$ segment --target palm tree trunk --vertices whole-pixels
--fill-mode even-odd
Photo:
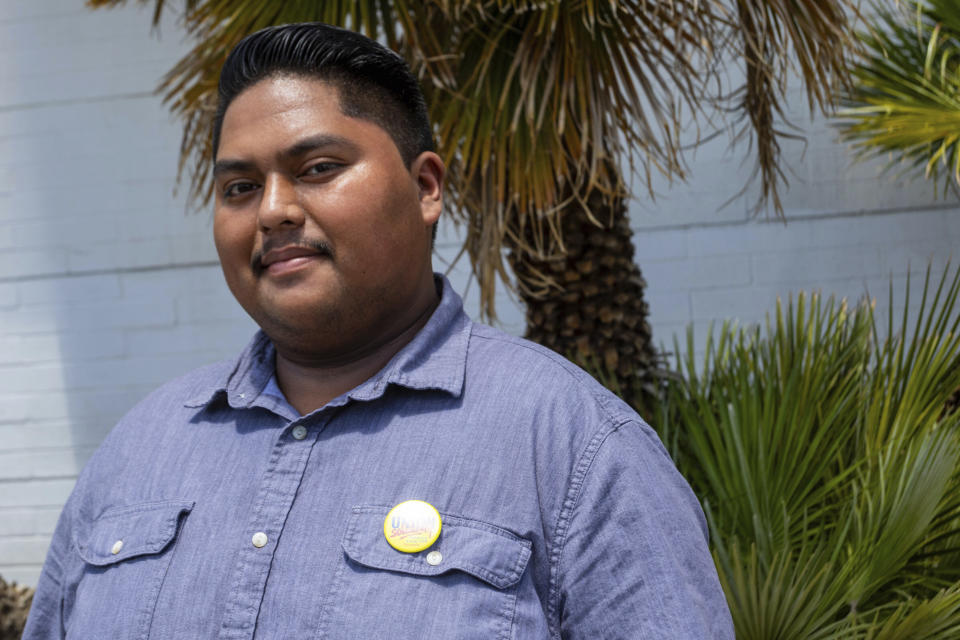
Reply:
[[[19,586],[14,583],[8,583],[0,576],[0,640],[14,640],[20,638],[24,628],[33,597],[34,590],[25,586]]]
[[[600,378],[608,386],[637,407],[647,407],[657,387],[655,374],[661,359],[652,345],[648,306],[644,299],[645,282],[636,263],[624,198],[604,199],[599,194],[589,199],[587,205],[596,219],[607,222],[603,227],[590,220],[581,204],[575,202],[559,213],[565,251],[555,249],[545,258],[515,244],[509,247],[509,260],[519,283],[519,294],[526,307],[526,337],[564,355]],[[524,286],[527,282],[543,282],[542,274],[550,276],[555,284],[549,287]]]

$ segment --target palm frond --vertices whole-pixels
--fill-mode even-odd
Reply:
[[[736,57],[742,65],[745,77],[742,87],[733,94],[734,108],[745,122],[736,138],[750,137],[756,160],[754,175],[760,175],[761,194],[753,208],[755,214],[771,203],[776,213],[783,215],[779,192],[788,185],[782,166],[780,140],[801,137],[798,130],[791,125],[788,110],[788,81],[792,73],[799,77],[810,111],[832,112],[841,89],[849,85],[850,58],[858,49],[852,25],[859,15],[857,3],[844,0],[824,0],[812,2],[798,2],[794,0],[738,0],[729,19],[733,33],[731,43]]]
[[[744,552],[737,541],[721,539],[716,541],[716,561],[721,584],[726,594],[733,619],[737,638],[741,640],[766,640],[774,638],[836,639],[843,622],[836,622],[836,606],[845,576],[837,574],[835,558],[831,558],[826,547],[808,543],[799,549],[785,547],[764,558],[754,545]]]
[[[851,142],[861,158],[890,156],[887,169],[899,167],[902,174],[920,175],[943,184],[944,189],[960,182],[960,155],[957,150],[960,139],[960,38],[960,0],[922,0],[905,3],[897,9],[877,7],[875,25],[860,35],[864,53],[854,69],[855,84],[843,98],[844,108],[837,123],[845,140]]]
[[[449,168],[458,217],[467,226],[467,246],[478,280],[488,283],[495,274],[506,275],[501,249],[505,244],[542,260],[562,256],[565,251],[558,212],[576,202],[587,217],[595,215],[587,200],[595,196],[606,199],[624,197],[625,189],[617,161],[625,157],[649,180],[651,170],[682,176],[678,139],[681,111],[697,109],[697,96],[704,92],[699,72],[706,58],[700,43],[710,39],[716,19],[712,4],[696,2],[647,3],[631,0],[617,3],[593,1],[577,3],[531,3],[449,2],[432,11],[433,37],[420,39],[429,96],[438,135]],[[562,286],[547,273],[540,280],[518,283],[528,294]],[[484,298],[492,306],[492,289]]]
[[[856,637],[866,640],[899,640],[905,638],[921,638],[925,640],[952,640],[960,635],[960,585],[954,585],[949,588],[944,589],[928,599],[912,598],[898,605],[895,610],[885,615],[882,625],[865,625],[862,634]]]
[[[827,517],[833,506],[827,497],[856,470],[856,465],[838,465],[858,434],[847,426],[857,421],[859,392],[870,335],[869,309],[859,305],[851,315],[845,304],[801,295],[785,309],[779,304],[763,336],[759,328],[739,331],[736,335],[722,335],[718,344],[708,337],[708,362],[701,373],[688,348],[683,374],[690,385],[690,395],[676,404],[682,424],[698,422],[699,428],[685,431],[686,442],[678,457],[697,461],[692,482],[701,485],[701,494],[718,507],[716,518],[719,528],[742,539],[755,540],[764,553],[776,548],[793,535],[789,526],[802,528],[812,515]]]
[[[927,637],[895,634],[908,629],[929,629],[932,637],[948,637],[958,620],[955,584],[960,575],[960,414],[943,412],[943,405],[960,383],[960,268],[947,267],[939,280],[927,271],[919,296],[912,298],[916,321],[908,325],[908,313],[877,318],[867,301],[852,306],[803,294],[775,309],[763,329],[728,326],[708,333],[704,360],[694,357],[692,333],[688,333],[688,348],[662,414],[664,442],[702,500],[710,524],[719,575],[733,612],[738,638],[794,637],[819,638]],[[907,307],[911,307],[911,285],[907,282]]]

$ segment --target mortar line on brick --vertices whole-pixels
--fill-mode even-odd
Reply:
[[[145,91],[141,92],[122,93],[99,96],[94,96],[82,98],[74,98],[0,105],[0,113],[19,111],[41,108],[47,108],[85,104],[92,104],[122,100],[130,100],[154,97],[157,97],[153,91]]]
[[[67,480],[76,481],[77,477],[76,473],[71,475],[62,475],[38,477],[10,478],[0,478],[0,485],[11,484],[18,484],[60,481]],[[31,505],[34,506],[52,506],[48,504],[42,505]],[[11,508],[16,505],[4,505],[8,508]]]
[[[42,13],[30,14],[0,18],[0,25],[4,25],[33,22],[59,17],[72,18],[84,14],[89,14],[90,10],[83,8],[71,10],[55,9]]]
[[[141,273],[207,267],[219,267],[220,263],[214,260],[160,265],[150,265],[144,266],[97,269],[78,271],[60,272],[37,274],[29,274],[18,276],[0,276],[0,283],[14,283],[45,280],[76,278],[106,275],[122,275],[134,273]]]
[[[89,444],[87,445],[63,445],[55,446],[43,445],[28,447],[27,451],[40,454],[61,453],[81,451],[89,450],[92,451],[96,449],[96,445]],[[24,455],[24,449],[14,449],[0,448],[0,456],[7,455]]]
[[[953,209],[960,209],[960,202],[934,205],[926,205],[913,208],[905,207],[868,210],[854,210],[794,216],[787,216],[785,220],[786,224],[833,219],[899,215],[913,215],[947,211]],[[669,231],[684,231],[702,228],[714,228],[746,226],[750,224],[777,224],[784,225],[784,219],[776,218],[748,218],[735,220],[719,221],[714,222],[710,221],[671,225],[645,226],[631,227],[634,233]]]

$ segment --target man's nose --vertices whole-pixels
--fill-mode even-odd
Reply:
[[[267,231],[278,229],[282,227],[296,227],[304,224],[304,211],[300,204],[295,186],[291,180],[285,176],[274,174],[269,174],[264,183],[262,196],[258,213],[258,222],[262,230]]]

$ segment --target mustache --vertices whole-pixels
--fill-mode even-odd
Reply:
[[[323,241],[309,239],[305,239],[297,242],[273,241],[266,241],[262,247],[253,254],[250,265],[254,275],[258,277],[262,274],[264,267],[262,260],[263,256],[268,252],[276,248],[283,247],[283,248],[292,247],[307,248],[316,251],[318,254],[333,257],[333,249],[331,245]]]

